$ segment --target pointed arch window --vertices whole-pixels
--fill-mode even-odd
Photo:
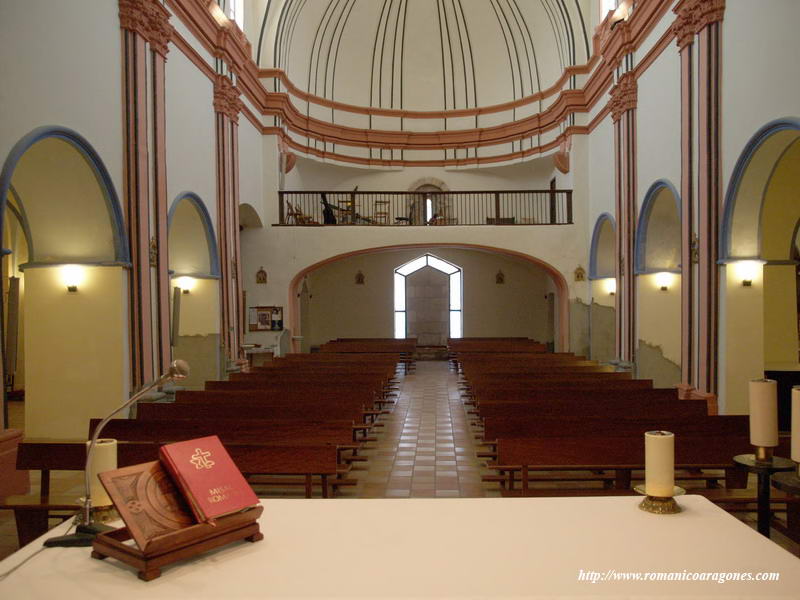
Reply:
[[[407,336],[406,287],[406,278],[410,275],[423,268],[429,266],[449,276],[449,338],[459,338],[463,336],[462,284],[463,280],[461,268],[455,265],[430,254],[425,254],[396,268],[394,272],[394,337],[401,340]]]

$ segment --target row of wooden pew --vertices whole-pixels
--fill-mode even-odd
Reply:
[[[401,352],[388,352],[380,342],[374,342],[379,351],[366,353],[351,352],[287,355],[266,366],[231,374],[228,381],[207,381],[203,391],[176,391],[174,402],[139,403],[134,418],[111,420],[101,435],[118,439],[118,465],[123,466],[157,459],[160,444],[217,434],[240,469],[254,486],[278,486],[285,491],[296,487],[305,496],[332,497],[340,488],[357,483],[349,476],[352,465],[364,460],[363,445],[373,440],[374,428],[383,426],[377,418],[392,408],[397,372],[409,366]],[[41,470],[41,494],[33,496],[8,498],[0,506],[15,509],[20,544],[26,543],[46,531],[49,517],[60,512],[75,512],[75,499],[50,493],[50,472],[58,470],[82,470],[85,459],[85,440],[25,440],[19,447],[17,469]],[[100,419],[92,419],[86,435],[91,436]]]
[[[463,395],[467,410],[474,419],[484,450],[480,453],[498,473],[485,478],[500,484],[503,495],[542,496],[632,494],[632,482],[644,479],[644,431],[669,430],[676,434],[676,485],[699,486],[691,493],[700,493],[730,510],[750,509],[755,501],[755,491],[747,489],[747,472],[734,467],[733,456],[753,452],[749,442],[748,416],[711,416],[705,399],[680,400],[677,389],[654,389],[652,381],[633,378],[631,372],[617,372],[611,367],[568,353],[547,353],[522,340],[491,340],[482,344],[489,350],[480,352],[481,340],[473,340],[465,352],[460,344],[451,344],[452,358],[463,378]],[[773,503],[787,510],[787,524],[777,524],[797,539],[800,523],[800,505],[778,492],[773,495]]]

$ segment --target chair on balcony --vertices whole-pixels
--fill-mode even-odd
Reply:
[[[386,199],[375,199],[373,202],[373,219],[377,224],[388,225],[390,213],[389,210],[390,200]]]
[[[300,209],[293,206],[289,200],[286,200],[287,212],[287,225],[292,221],[297,225],[316,224],[312,217],[303,213]]]

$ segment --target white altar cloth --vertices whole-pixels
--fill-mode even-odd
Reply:
[[[800,598],[800,560],[698,495],[679,498],[685,512],[675,515],[653,515],[637,509],[638,497],[328,500],[265,499],[261,527],[266,539],[254,544],[243,541],[188,561],[163,568],[162,577],[150,582],[140,581],[131,568],[113,559],[91,560],[89,548],[50,548],[41,552],[0,582],[0,597],[4,600],[104,599],[111,600],[302,598],[729,598]],[[581,572],[756,573],[779,572],[780,581],[602,581],[595,583],[578,580]],[[0,563],[0,575],[40,548],[44,538],[65,532],[66,523]]]

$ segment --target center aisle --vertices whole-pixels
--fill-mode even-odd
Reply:
[[[488,494],[481,481],[483,468],[477,458],[473,435],[468,425],[464,408],[459,395],[457,375],[448,369],[448,361],[417,361],[415,372],[401,379],[398,400],[393,412],[381,420],[384,425],[373,450],[363,453],[370,457],[357,475],[359,482],[354,491],[355,497],[366,498],[400,497],[483,497]],[[351,496],[352,492],[345,492],[343,496]]]

